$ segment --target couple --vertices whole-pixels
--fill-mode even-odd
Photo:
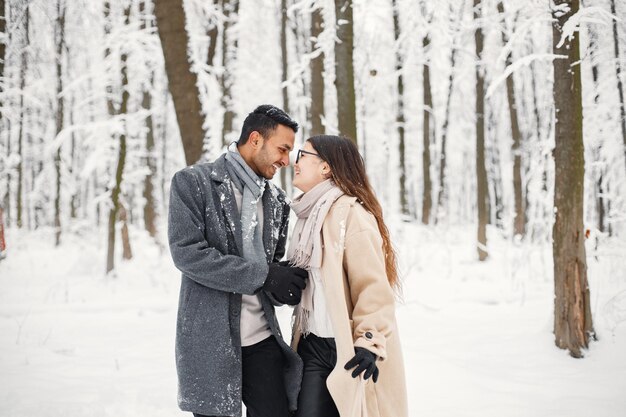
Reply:
[[[270,105],[261,105],[245,118],[239,141],[213,163],[199,163],[177,172],[172,179],[168,229],[170,250],[176,267],[182,272],[176,339],[176,361],[179,384],[179,405],[182,410],[194,412],[194,416],[241,416],[243,402],[250,417],[319,417],[407,417],[404,369],[395,317],[394,290],[397,285],[396,261],[380,206],[370,186],[363,161],[355,145],[347,139],[335,136],[314,136],[297,152],[293,185],[305,193],[289,205],[284,193],[269,181],[281,167],[288,167],[298,125],[283,110]],[[295,306],[292,347],[284,342],[273,307],[284,304]],[[290,205],[297,217],[286,261],[281,261],[285,253]]]

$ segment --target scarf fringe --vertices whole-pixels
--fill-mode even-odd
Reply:
[[[294,314],[294,322],[292,328],[300,329],[300,333],[306,337],[310,332],[309,327],[310,317],[311,311],[306,310],[299,305],[296,310]]]

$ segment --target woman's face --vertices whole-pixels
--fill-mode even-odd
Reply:
[[[302,153],[299,160],[294,166],[294,174],[293,185],[300,190],[305,193],[307,192],[330,176],[330,170],[328,164],[319,157],[310,142],[306,141],[302,149],[305,151],[310,153]]]

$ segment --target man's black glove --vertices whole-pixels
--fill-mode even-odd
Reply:
[[[308,272],[301,268],[283,265],[276,263],[270,263],[266,281],[263,285],[263,289],[273,294],[276,300],[284,304],[293,305],[297,305],[301,299],[302,291],[306,286],[306,280],[308,277]]]
[[[373,382],[376,383],[378,378],[379,371],[376,365],[377,355],[362,347],[355,347],[355,356],[347,362],[344,368],[348,370],[356,366],[356,368],[352,373],[352,377],[355,378],[365,370],[365,372],[363,376],[366,381],[372,375]]]

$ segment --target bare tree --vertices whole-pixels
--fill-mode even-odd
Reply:
[[[430,49],[430,45],[431,41],[430,32],[427,30],[422,39],[422,43],[424,56],[423,69],[423,150],[422,158],[423,178],[422,220],[423,225],[429,224],[430,220],[432,205],[432,183],[430,171],[431,171],[431,144],[436,136],[435,131],[435,124],[433,118],[433,111],[434,107],[430,76],[430,63],[427,57]],[[422,15],[427,22],[429,29],[433,16],[431,12],[429,16],[424,2],[421,2]],[[451,96],[453,76],[451,72],[450,79],[449,93]],[[445,166],[445,155],[441,161]],[[454,57],[452,62],[454,65]]]
[[[63,74],[62,61],[65,39],[65,7],[64,0],[58,0],[57,5],[57,15],[55,28],[56,60],[56,75],[57,81],[56,96],[57,100],[56,123],[56,135],[58,136],[64,128],[64,99],[62,95],[63,87]],[[55,152],[54,163],[56,175],[54,210],[55,244],[56,246],[60,245],[61,237],[61,175],[61,145],[59,144]]]
[[[281,0],[280,9],[280,37],[281,59],[281,73],[282,89],[281,87],[283,105],[283,109],[287,114],[291,114],[289,99],[289,89],[286,83],[288,79],[288,62],[289,60],[287,42],[287,27],[289,18],[287,12],[287,0]],[[280,171],[281,187],[287,191],[290,186],[290,182],[287,177],[289,169],[281,169]]]
[[[617,82],[620,105],[620,122],[624,148],[625,164],[626,162],[626,115],[625,100],[621,72],[622,72],[621,67],[620,55],[619,40],[617,21],[616,7],[615,0],[611,0],[611,12],[616,18],[612,20],[615,60]]]
[[[24,98],[24,94],[20,94],[20,113],[18,139],[18,147],[17,151],[20,158],[17,167],[17,180],[16,203],[16,224],[19,229],[23,226],[23,193],[24,173],[23,164],[24,154],[23,150],[24,134],[24,128],[26,112],[26,106]],[[24,91],[26,86],[26,82],[28,63],[28,59],[30,43],[29,28],[30,17],[29,2],[24,3],[23,32],[23,46],[21,52],[21,58],[19,75],[20,81],[20,91]]]
[[[125,210],[120,200],[121,189],[127,154],[127,123],[124,119],[122,132],[119,136],[119,141],[117,163],[115,173],[115,184],[111,192],[111,207],[109,211],[108,230],[108,239],[107,262],[106,273],[112,271],[115,266],[115,256],[116,224],[122,210],[125,218]],[[128,51],[123,51],[120,58],[121,76],[121,93],[122,97],[119,109],[118,115],[126,115],[128,112],[129,94],[128,87]],[[130,247],[127,230],[122,234],[124,253],[124,258],[128,260],[131,256],[127,250]],[[130,8],[128,7],[124,10],[125,20],[125,25],[129,25],[130,13]]]
[[[404,104],[404,84],[402,72],[403,62],[400,45],[399,44],[401,35],[401,31],[399,19],[399,8],[397,0],[392,0],[393,16],[394,38],[396,43],[395,54],[395,66],[397,85],[397,97],[396,126],[399,143],[398,147],[399,155],[399,194],[401,213],[404,215],[409,215],[409,211],[407,195],[406,178],[405,145],[405,127]]]
[[[504,210],[502,173],[501,164],[501,158],[498,145],[497,126],[497,112],[491,101],[487,101],[485,106],[486,132],[486,141],[485,148],[486,158],[489,162],[489,166],[487,178],[489,198],[487,202],[487,210],[488,224],[492,224],[499,228],[503,228],[503,214]]]
[[[0,97],[4,97],[6,78],[5,74],[6,46],[11,40],[11,33],[7,33],[5,40],[0,40],[0,77],[2,77],[2,82],[0,82]],[[10,6],[6,5],[4,0],[0,0],[0,12],[2,15],[0,19],[0,29],[2,33],[6,33],[7,24],[6,24],[10,14]],[[0,112],[0,128],[7,133],[7,141],[6,146],[7,156],[9,156],[11,152],[11,147],[10,128],[8,118],[4,117],[4,112]],[[9,171],[6,176],[6,190],[1,206],[6,207],[7,217],[7,224],[9,223],[10,205],[11,176]],[[0,106],[4,107],[8,103],[0,102]]]
[[[580,67],[579,32],[571,37],[563,34],[563,27],[570,17],[579,11],[579,0],[555,0],[553,14],[553,53],[567,58],[553,60],[554,74],[554,99],[556,116],[555,127],[555,146],[554,150],[555,172],[554,204],[555,218],[553,229],[553,247],[555,290],[555,305],[554,324],[555,342],[558,347],[568,350],[573,357],[582,357],[582,350],[588,346],[589,337],[593,337],[593,330],[584,241],[585,233],[583,222],[584,190],[584,161],[582,93]]]
[[[487,241],[486,230],[486,226],[489,220],[488,207],[489,194],[488,193],[488,184],[485,163],[485,109],[484,102],[485,98],[484,81],[484,70],[482,61],[483,41],[483,36],[480,24],[481,16],[481,0],[474,0],[474,19],[477,23],[475,34],[476,57],[478,61],[476,65],[476,166],[477,196],[478,223],[477,238],[477,248],[480,262],[485,260],[488,255],[486,248]]]
[[[222,8],[224,16],[224,21],[222,33],[222,74],[220,78],[220,83],[222,90],[221,103],[223,110],[222,139],[224,147],[233,139],[233,125],[235,114],[233,109],[232,96],[233,77],[232,72],[237,53],[238,42],[233,29],[237,21],[239,12],[239,0],[222,0]]]
[[[337,42],[335,46],[335,72],[336,76],[335,83],[336,89],[339,93],[337,96],[337,105],[338,125],[339,133],[358,143],[356,119],[356,104],[354,78],[354,74],[353,51],[354,47],[353,22],[353,7],[352,0],[335,0],[335,10],[337,26]]]
[[[4,253],[6,250],[6,243],[4,229],[4,211],[1,205],[0,207],[0,261],[7,255]]]
[[[437,208],[435,220],[438,221],[443,214],[446,201],[446,155],[447,139],[451,110],[452,97],[454,88],[454,83],[457,51],[458,49],[457,44],[460,31],[459,29],[453,37],[450,58],[450,73],[448,81],[448,88],[445,109],[444,121],[442,125],[441,142],[441,149],[439,159],[439,187],[437,199]],[[455,22],[451,17],[451,25],[456,25],[460,28],[463,17],[464,9],[467,0],[461,0],[461,4],[459,7],[458,18]],[[452,16],[452,7],[450,7],[450,13]]]
[[[506,84],[508,107],[511,124],[512,144],[512,153],[514,158],[513,171],[513,182],[515,211],[514,224],[514,234],[524,236],[525,232],[525,213],[522,178],[522,159],[521,155],[522,149],[522,135],[518,119],[518,107],[516,99],[515,84],[514,74],[512,72],[506,79]],[[508,42],[504,5],[502,1],[499,1],[497,7],[498,11],[502,17],[503,21],[502,42],[506,46]],[[506,58],[506,67],[512,65],[512,52],[510,48]]]
[[[183,7],[183,0],[154,0],[154,7],[159,36],[161,41],[170,91],[173,100],[187,165],[193,164],[201,158],[203,150],[203,141],[205,134],[203,127],[203,119],[197,84],[197,75],[192,71],[187,52],[189,40],[185,25],[185,15]]]
[[[156,221],[156,207],[154,195],[154,182],[156,174],[156,164],[154,126],[152,111],[152,94],[151,90],[154,85],[154,72],[151,70],[149,83],[144,88],[142,102],[142,107],[148,111],[148,115],[146,119],[146,165],[149,171],[144,180],[143,196],[145,201],[144,208],[144,222],[145,228],[153,239],[157,236]],[[150,28],[148,21],[149,12],[147,7],[150,3],[146,0],[142,0],[140,4],[140,12],[142,20],[141,29],[145,31]]]
[[[310,41],[312,57],[310,63],[311,80],[310,87],[310,92],[311,104],[309,108],[309,118],[311,122],[311,135],[317,135],[326,133],[322,120],[325,114],[324,103],[324,95],[325,97],[323,71],[324,73],[324,52],[318,43],[318,39],[322,32],[324,23],[322,13],[321,6],[317,6],[311,13],[311,34]]]
[[[209,40],[209,43],[207,55],[207,66],[211,68],[214,64],[214,60],[217,48],[217,43],[219,32],[217,23],[215,18],[211,23],[207,32],[207,36]],[[213,0],[213,4],[216,8],[218,4],[218,0]]]
[[[592,171],[594,176],[594,191],[595,205],[597,217],[597,228],[602,232],[606,231],[605,222],[606,211],[605,208],[604,172],[605,170],[600,153],[601,146],[598,144],[593,148],[593,153],[595,161]],[[588,49],[589,53],[594,92],[593,98],[595,106],[598,106],[600,102],[599,68],[597,55],[599,46],[598,34],[592,27],[588,27],[589,43]],[[598,135],[602,135],[602,124],[598,124]]]
[[[5,0],[0,0],[0,33],[6,33],[6,19],[7,21]],[[4,68],[6,49],[6,43],[3,39],[0,43],[0,77],[4,77]],[[0,92],[4,92],[4,81],[0,85]],[[3,116],[0,112],[0,122]]]
[[[121,232],[123,251],[123,259],[128,260],[132,259],[132,251],[130,243],[129,231],[128,226],[128,220],[127,211],[123,204],[120,204],[119,209],[119,219],[122,224]]]

